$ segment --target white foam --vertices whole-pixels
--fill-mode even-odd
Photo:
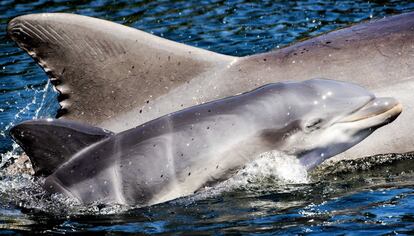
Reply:
[[[245,185],[253,182],[257,182],[259,183],[267,180],[271,180],[276,181],[281,184],[291,184],[308,183],[309,181],[307,172],[305,167],[301,165],[297,157],[287,155],[276,151],[272,151],[263,154],[256,160],[250,163],[235,176],[229,180],[230,184],[233,180],[235,185]]]
[[[206,188],[195,195],[182,199],[186,202],[190,203],[198,200],[216,196],[222,194],[220,193],[231,191],[237,189],[242,189],[246,190],[253,189],[261,189],[285,186],[292,184],[305,184],[311,182],[306,169],[299,161],[296,156],[290,156],[276,151],[272,151],[260,155],[257,160],[250,163],[231,178],[211,188]],[[178,200],[179,203],[184,201]]]
[[[21,151],[20,147],[15,143],[12,144],[12,148],[10,151],[3,153],[0,154],[1,161],[0,162],[0,169],[1,169],[5,166],[9,164],[10,164],[10,162],[19,157],[19,154]]]
[[[223,182],[212,188],[207,188],[197,194],[178,201],[182,203],[190,203],[199,199],[203,199],[219,195],[224,192],[236,189],[266,189],[273,186],[285,186],[291,184],[309,183],[308,176],[306,169],[301,165],[296,157],[292,156],[288,156],[278,152],[273,151],[261,155],[258,159],[250,163],[231,178]],[[63,208],[66,214],[110,214],[125,211],[129,207],[115,205],[102,207],[98,204],[90,206],[83,206],[74,199],[58,194],[48,196],[41,187],[43,182],[42,178],[39,179],[26,175],[7,176],[5,179],[3,174],[3,179],[0,185],[0,189],[7,198],[11,198],[22,207],[29,208],[34,208],[54,212],[61,212]]]

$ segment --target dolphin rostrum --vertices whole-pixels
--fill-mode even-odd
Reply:
[[[72,14],[57,13],[23,15],[14,19],[8,24],[8,35],[33,57],[46,72],[60,93],[59,100],[62,108],[57,116],[91,124],[117,132],[131,128],[160,116],[191,106],[248,91],[265,84],[289,80],[305,80],[311,78],[327,78],[352,82],[362,85],[378,95],[394,97],[402,103],[406,110],[399,120],[377,132],[368,139],[341,155],[341,157],[354,157],[397,152],[413,152],[414,132],[411,122],[414,118],[414,30],[414,13],[407,13],[356,25],[335,31],[266,53],[243,57],[228,56],[174,42],[125,26],[100,19]]]
[[[34,120],[21,123],[11,129],[11,135],[27,153],[33,164],[37,174],[47,176],[44,186],[50,192],[59,192],[78,199],[83,203],[101,202],[143,206],[163,202],[191,194],[205,186],[211,186],[221,180],[228,178],[247,163],[258,158],[260,154],[274,150],[291,155],[296,155],[304,166],[309,170],[326,159],[344,151],[363,140],[378,128],[393,121],[400,113],[402,109],[401,104],[392,98],[378,98],[358,85],[345,82],[321,79],[314,79],[302,82],[289,82],[269,84],[249,92],[199,105],[166,115],[131,129],[115,134],[102,129],[66,120]]]

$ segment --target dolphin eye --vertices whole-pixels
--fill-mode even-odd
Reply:
[[[313,132],[312,131],[320,129],[322,125],[323,121],[322,119],[318,118],[313,120],[312,120],[305,125],[305,131],[309,132]]]

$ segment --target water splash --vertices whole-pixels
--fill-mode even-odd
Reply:
[[[40,105],[39,103],[38,107],[35,112],[34,117],[33,119],[37,119],[42,118],[44,117],[40,115],[40,111],[47,105],[46,103],[48,100],[49,95],[48,91],[50,91],[52,87],[51,82],[48,78],[46,85],[42,90],[38,91],[36,89],[36,93],[40,93],[43,94],[41,98]]]
[[[254,192],[262,190],[277,189],[281,191],[288,191],[293,186],[294,189],[310,182],[306,168],[300,164],[299,160],[294,156],[287,155],[277,151],[272,151],[261,154],[255,161],[248,164],[231,178],[212,187],[207,187],[200,191],[194,195],[173,201],[182,204],[189,204],[204,199],[218,196],[226,192],[237,191]]]
[[[11,128],[17,124],[27,119],[27,115],[32,113],[34,108],[35,109],[33,117],[30,119],[38,119],[43,118],[50,117],[50,113],[43,114],[45,110],[50,110],[46,107],[51,105],[49,104],[51,95],[50,93],[53,88],[49,79],[45,85],[42,89],[27,88],[27,90],[33,93],[33,99],[16,113],[13,118],[0,132],[0,136],[4,138],[8,138],[8,133]],[[0,166],[0,170],[12,164],[19,158],[22,151],[20,147],[15,143],[13,142],[10,150],[4,153],[0,153],[0,159],[1,157]]]
[[[62,194],[48,194],[43,188],[44,178],[40,177],[35,177],[31,175],[19,173],[15,174],[11,174],[3,169],[0,173],[0,206],[12,205],[22,209],[30,209],[42,212],[52,213],[52,214],[57,216],[82,215],[103,215],[120,213],[127,211],[130,207],[119,205],[114,205],[106,206],[99,203],[95,203],[88,205],[84,205],[75,198],[68,197]]]
[[[344,179],[355,178],[355,172],[361,170],[373,172],[378,166],[389,166],[393,169],[397,169],[395,163],[405,161],[402,165],[406,167],[407,162],[414,157],[410,155],[393,154],[370,157],[356,160],[345,160],[338,162],[328,162],[313,172],[308,174],[295,156],[289,156],[273,151],[262,155],[257,160],[250,163],[230,179],[221,183],[216,186],[204,189],[194,195],[175,200],[167,204],[178,205],[189,205],[206,199],[217,198],[232,192],[243,192],[243,196],[256,198],[258,194],[261,195],[267,193],[279,194],[285,199],[287,195],[297,195],[304,194],[311,189],[317,188],[318,184],[325,183],[321,185],[324,195],[335,195],[337,187],[328,187],[331,185],[336,186],[337,182],[344,182],[335,178],[342,175]],[[13,175],[0,170],[0,205],[5,206],[11,204],[19,208],[36,210],[62,216],[81,215],[107,215],[124,213],[134,208],[120,205],[103,205],[98,202],[88,205],[83,205],[75,199],[67,197],[61,194],[47,194],[42,187],[44,178],[36,178],[30,175],[20,173]],[[279,208],[288,208],[281,203],[270,201],[275,206]],[[363,182],[357,181],[355,188],[367,185]],[[378,174],[383,175],[385,170],[381,169]],[[290,203],[285,205],[291,207]],[[388,175],[393,175],[390,171]],[[362,176],[363,179],[369,179]]]
[[[18,153],[20,149],[20,147],[15,143],[12,144],[12,149],[9,151],[0,155],[1,160],[0,163],[0,169],[2,169],[9,165],[12,161],[18,158]]]
[[[272,151],[260,155],[260,158],[250,163],[244,168],[235,176],[229,181],[232,182],[237,186],[250,184],[256,182],[260,183],[261,182],[270,180],[273,182],[277,182],[280,184],[291,184],[308,183],[309,181],[307,172],[306,168],[302,165],[300,163],[296,156],[290,156],[276,151]]]
[[[47,82],[43,89],[38,90],[36,89],[29,89],[28,87],[28,90],[33,90],[34,93],[33,98],[30,103],[26,104],[26,106],[21,109],[14,115],[14,119],[7,125],[5,126],[4,130],[7,131],[17,123],[21,122],[23,114],[26,114],[31,113],[32,107],[37,107],[35,111],[34,115],[32,119],[36,119],[43,118],[43,116],[40,116],[40,112],[45,105],[47,100],[50,95],[48,92],[50,89],[51,84],[50,80],[47,80]],[[38,97],[39,93],[41,95],[41,99],[42,100],[38,101]],[[2,137],[3,136],[7,136],[5,132],[1,132]]]

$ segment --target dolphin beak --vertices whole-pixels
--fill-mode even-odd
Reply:
[[[380,123],[388,123],[392,121],[397,118],[402,111],[402,105],[394,98],[385,97],[383,98],[376,98],[372,100],[359,109],[348,115],[338,121],[339,123],[354,122],[373,119],[375,118]]]

